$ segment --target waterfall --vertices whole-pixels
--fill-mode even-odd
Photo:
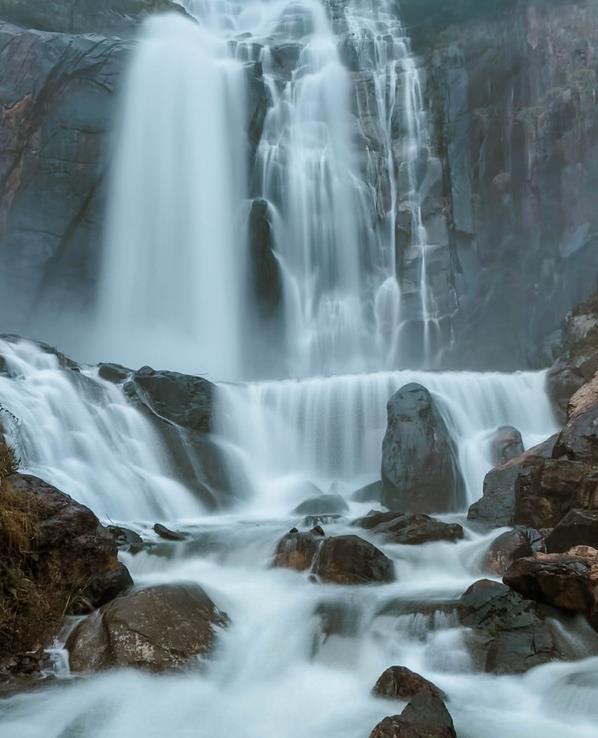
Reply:
[[[96,328],[90,337],[93,345],[87,353],[96,360],[108,357],[130,366],[152,363],[219,377],[238,377],[240,372],[245,277],[244,231],[238,221],[246,191],[245,158],[245,85],[242,67],[232,57],[226,40],[202,26],[174,14],[150,19],[145,23],[124,84],[122,119],[118,128],[97,307]]]
[[[545,374],[541,372],[524,372],[512,375],[496,373],[431,373],[419,371],[392,372],[235,385],[220,385],[220,431],[228,445],[232,469],[243,467],[254,488],[253,504],[286,511],[309,495],[310,483],[324,491],[353,492],[363,485],[380,478],[381,446],[386,427],[386,403],[393,393],[406,383],[417,382],[427,387],[435,399],[458,449],[459,461],[466,483],[468,505],[480,497],[484,475],[493,466],[490,443],[494,430],[503,425],[514,425],[521,433],[527,448],[536,445],[557,429],[545,388]]]
[[[8,439],[20,461],[20,470],[40,477],[89,507],[101,518],[120,520],[151,520],[193,516],[202,512],[202,506],[183,485],[177,482],[160,438],[140,412],[130,405],[120,388],[97,377],[94,370],[78,372],[60,366],[59,358],[28,341],[10,342],[0,340],[3,372],[0,376],[0,419]]]

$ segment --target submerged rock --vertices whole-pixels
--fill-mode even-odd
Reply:
[[[159,523],[156,523],[153,527],[154,532],[161,538],[165,540],[172,541],[182,541],[186,540],[186,536],[184,534],[174,531]]]
[[[445,523],[423,514],[415,515],[396,513],[385,513],[371,510],[366,517],[354,521],[353,525],[366,529],[372,530],[376,533],[384,536],[387,541],[407,545],[417,545],[432,542],[461,540],[464,536],[462,525]]]
[[[304,501],[293,510],[293,514],[300,515],[325,515],[340,514],[348,512],[349,508],[344,498],[336,494],[322,494],[310,498]]]
[[[201,587],[195,584],[169,584],[145,588],[119,598],[86,617],[74,630],[67,641],[71,669],[76,672],[97,671],[113,667],[133,667],[157,671],[181,668],[192,663],[196,657],[208,655],[216,643],[217,628],[227,627],[229,621],[227,615],[219,610]]]
[[[451,512],[458,509],[464,501],[464,483],[457,462],[456,450],[447,428],[428,390],[417,384],[408,384],[392,396],[387,405],[388,422],[382,450],[382,473],[383,493],[382,502],[390,509],[413,513]]]
[[[502,426],[496,430],[492,439],[492,452],[493,462],[496,466],[501,465],[521,455],[524,451],[523,441],[520,432],[515,428],[511,426]]]
[[[399,666],[394,666],[389,668],[380,676],[373,689],[373,693],[378,696],[387,698],[403,700],[408,700],[414,697],[418,694],[429,694],[434,696],[441,700],[446,699],[446,695],[438,687],[428,680],[416,673],[405,667]]]

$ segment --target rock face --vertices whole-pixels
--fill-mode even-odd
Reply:
[[[21,651],[31,651],[46,645],[58,628],[65,614],[80,614],[89,612],[127,590],[133,584],[128,571],[117,559],[117,550],[114,538],[91,511],[50,485],[35,477],[12,473],[2,478],[0,495],[0,656]]]
[[[420,513],[444,512],[457,510],[464,503],[464,485],[457,461],[455,448],[446,426],[428,390],[417,384],[408,384],[392,396],[387,405],[388,422],[382,450],[382,463],[383,503],[391,510]]]
[[[326,537],[324,531],[318,526],[311,531],[302,533],[293,528],[279,543],[274,554],[273,566],[294,569],[298,571],[308,571],[324,582],[347,585],[392,582],[395,577],[393,562],[384,553],[368,542],[356,536],[348,535],[344,536]]]
[[[217,637],[217,629],[228,625],[228,617],[217,608],[201,587],[194,584],[180,584],[149,587],[119,598],[89,616],[76,627],[67,642],[71,669],[76,672],[101,670],[113,667],[126,666],[158,671],[180,668],[192,663],[195,657],[207,655],[213,648]]]
[[[563,610],[586,614],[592,622],[598,623],[598,550],[585,546],[579,546],[566,553],[552,554],[541,554],[517,560],[507,571],[503,579],[505,583],[527,598],[547,603]]]
[[[563,553],[577,546],[587,546],[598,549],[598,510],[579,510],[573,509],[560,521],[546,539],[546,548],[549,553]]]
[[[374,729],[369,738],[457,738],[452,719],[442,700],[435,695],[420,693],[414,697],[401,714],[384,718]]]
[[[492,573],[502,576],[513,562],[518,559],[530,556],[537,552],[545,552],[546,548],[544,537],[539,531],[531,528],[520,527],[502,534],[491,543],[484,560],[484,568]]]
[[[376,533],[383,535],[388,542],[410,545],[417,545],[430,542],[445,541],[455,541],[460,540],[465,536],[462,526],[458,524],[450,524],[435,520],[429,516],[423,514],[413,515],[397,513],[384,513],[376,511],[370,511],[366,517],[354,521],[353,525],[365,529],[372,530]]]
[[[545,619],[550,612],[530,599],[526,599],[518,593],[503,584],[486,580],[481,580],[472,585],[460,599],[460,622],[471,629],[466,642],[476,668],[492,673],[522,673],[535,666],[563,657],[551,630]]]
[[[432,695],[441,700],[447,699],[444,693],[437,687],[433,683],[405,667],[398,666],[394,666],[389,668],[381,675],[373,689],[373,693],[378,696],[393,699],[397,699],[406,701],[414,697],[419,694],[427,694]]]

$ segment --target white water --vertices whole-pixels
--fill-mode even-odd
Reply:
[[[110,196],[95,329],[87,355],[98,361],[109,356],[126,365],[157,364],[218,377],[239,377],[245,278],[244,231],[239,221],[245,192],[245,91],[242,67],[232,59],[226,40],[175,14],[146,21],[124,87],[122,115],[110,185]]]
[[[478,565],[493,536],[468,531],[464,542],[411,547],[378,544],[394,559],[399,581],[382,587],[325,587],[296,573],[268,568],[276,542],[297,520],[287,514],[317,487],[350,496],[359,486],[378,478],[386,401],[405,382],[419,381],[431,390],[455,439],[470,502],[480,496],[483,476],[490,466],[488,437],[499,425],[515,424],[530,447],[556,430],[540,373],[492,374],[387,371],[402,365],[432,365],[436,354],[434,297],[429,288],[427,235],[423,226],[420,178],[429,150],[420,79],[404,28],[389,2],[349,0],[347,21],[356,38],[360,69],[371,73],[390,196],[386,202],[372,184],[378,166],[369,150],[365,169],[354,140],[361,120],[350,117],[351,76],[340,62],[332,30],[320,2],[180,0],[200,24],[172,16],[146,24],[126,85],[122,126],[117,149],[96,331],[90,335],[90,355],[122,362],[192,370],[218,380],[246,377],[246,332],[257,331],[245,283],[244,226],[238,219],[250,190],[244,166],[245,91],[240,60],[260,57],[272,102],[259,148],[255,195],[267,197],[274,213],[276,247],[285,280],[284,338],[272,376],[340,372],[340,376],[219,385],[220,436],[247,502],[241,509],[203,519],[200,505],[175,478],[167,455],[149,422],[126,402],[121,390],[86,370],[80,375],[59,368],[57,358],[27,343],[0,343],[11,377],[0,376],[0,404],[20,420],[2,417],[25,470],[43,477],[91,507],[99,516],[117,518],[151,537],[147,524],[158,518],[191,534],[193,546],[171,546],[172,557],[149,554],[123,557],[138,585],[187,580],[200,582],[233,620],[214,659],[200,670],[181,675],[155,677],[123,670],[83,679],[61,681],[52,688],[0,701],[0,735],[23,738],[119,738],[126,736],[189,738],[366,738],[378,720],[403,706],[373,699],[369,690],[385,667],[402,663],[436,682],[447,694],[460,738],[596,738],[597,659],[541,667],[520,678],[476,674],[464,647],[464,632],[450,615],[393,615],[380,610],[394,600],[425,602],[455,598],[483,574]],[[323,639],[315,612],[318,605],[339,603],[353,628],[349,635]],[[417,263],[413,284],[400,277],[396,222],[407,211],[412,237],[402,261]],[[271,55],[276,43],[300,42],[299,63],[288,79],[282,80]],[[414,355],[406,352],[402,328],[411,321],[419,325]],[[327,529],[329,533],[355,532],[344,521]],[[352,502],[351,515],[365,511]]]
[[[307,482],[315,483],[322,490],[349,494],[365,484],[380,478],[381,447],[386,425],[386,403],[393,393],[409,382],[419,382],[431,391],[458,447],[460,465],[465,479],[468,505],[480,497],[484,475],[492,466],[490,440],[493,432],[502,425],[513,425],[520,430],[527,448],[537,444],[557,429],[544,387],[545,376],[542,372],[513,374],[487,373],[437,373],[403,371],[385,373],[221,386],[221,434],[230,445],[231,465],[243,469],[253,486],[252,506],[285,512],[306,497]]]
[[[197,515],[203,508],[186,488],[173,478],[173,470],[159,438],[146,419],[127,402],[120,389],[96,377],[93,371],[80,374],[60,368],[56,355],[42,352],[36,345],[26,341],[15,343],[0,341],[0,352],[6,363],[9,376],[0,375],[0,421],[21,463],[24,472],[39,476],[88,506],[101,518],[120,520],[169,519]]]

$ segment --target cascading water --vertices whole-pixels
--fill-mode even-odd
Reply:
[[[185,673],[159,676],[120,669],[0,700],[0,733],[21,738],[114,738],[126,735],[219,738],[239,733],[246,738],[365,738],[380,719],[403,708],[374,697],[370,690],[385,667],[401,663],[435,682],[445,692],[460,738],[596,737],[597,658],[540,666],[523,676],[480,674],[472,663],[457,614],[434,608],[434,603],[452,601],[483,576],[480,562],[497,531],[486,534],[467,529],[464,541],[411,547],[389,544],[361,530],[394,561],[398,581],[378,587],[324,586],[297,572],[270,568],[272,552],[283,533],[302,522],[288,512],[317,488],[346,495],[378,477],[387,399],[402,385],[416,380],[430,389],[455,440],[470,502],[480,495],[483,475],[491,465],[488,438],[498,425],[513,424],[530,447],[556,430],[541,373],[490,374],[396,371],[397,366],[432,366],[439,351],[428,265],[432,247],[424,228],[422,186],[431,158],[418,69],[394,3],[348,0],[345,27],[355,51],[356,72],[339,52],[324,0],[179,0],[198,23],[173,15],[153,19],[145,28],[126,84],[124,119],[117,151],[96,331],[90,338],[96,357],[208,373],[218,381],[216,429],[245,504],[239,509],[205,517],[191,493],[176,481],[159,436],[118,387],[99,379],[94,370],[66,371],[55,356],[28,343],[1,342],[0,404],[19,420],[4,419],[25,470],[39,475],[93,508],[101,516],[127,520],[147,538],[156,517],[186,531],[188,541],[124,557],[137,585],[197,580],[232,618],[213,659]],[[278,363],[265,376],[302,378],[231,384],[250,375],[246,331],[259,331],[246,278],[245,229],[240,218],[250,197],[265,198],[273,216],[274,248],[284,281],[284,332]],[[260,63],[270,103],[253,173],[246,177],[244,65]],[[597,653],[595,634],[573,624],[553,624],[576,659]],[[348,517],[325,526],[328,534],[356,534],[347,521],[368,509],[351,501]],[[322,621],[329,612],[342,612],[342,628],[332,634]],[[355,93],[360,80],[372,85],[373,95]],[[361,146],[371,135],[379,148]]]
[[[125,82],[123,110],[113,168],[95,330],[91,333],[92,344],[87,353],[97,360],[109,356],[125,364],[155,363],[216,377],[239,377],[245,266],[244,230],[238,221],[246,192],[245,159],[245,87],[242,67],[232,59],[226,40],[198,24],[173,14],[147,21]]]

